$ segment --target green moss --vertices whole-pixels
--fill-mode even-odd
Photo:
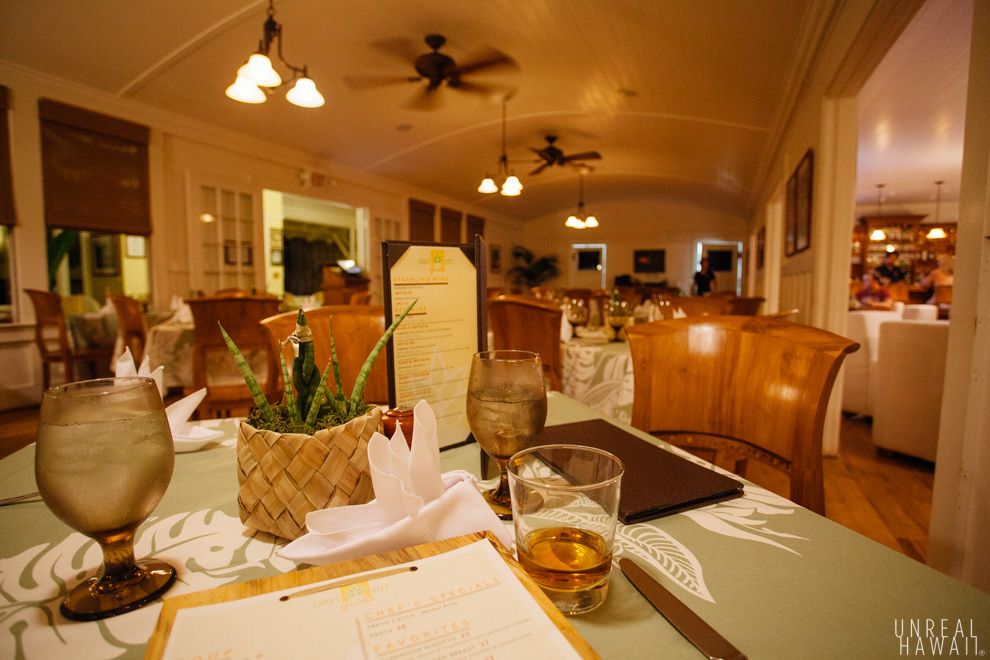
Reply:
[[[366,404],[359,414],[350,416],[345,419],[343,415],[336,411],[330,406],[324,403],[319,410],[315,424],[311,430],[307,430],[300,424],[293,424],[291,412],[288,406],[284,404],[270,405],[272,417],[270,421],[265,420],[259,408],[254,408],[245,420],[248,424],[257,429],[265,429],[280,433],[305,433],[310,434],[318,430],[331,428],[345,423],[356,416],[367,413],[373,406]]]

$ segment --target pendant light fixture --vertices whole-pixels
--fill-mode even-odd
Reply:
[[[935,182],[936,186],[935,218],[935,223],[938,224],[939,218],[940,195],[941,187],[944,183],[943,179]],[[947,235],[941,227],[934,227],[927,233],[926,238],[929,239],[943,239],[947,237]]]
[[[266,20],[263,27],[263,37],[259,44],[258,52],[251,55],[247,63],[238,69],[235,82],[226,89],[226,95],[233,100],[245,103],[257,104],[265,102],[272,89],[295,81],[294,85],[286,94],[286,99],[291,103],[300,107],[315,108],[323,106],[326,100],[316,88],[315,83],[308,76],[308,67],[294,67],[283,58],[281,45],[282,27],[274,18],[275,13],[273,0],[269,0]],[[281,64],[291,70],[292,76],[285,82],[275,69],[268,55],[273,41],[277,43],[277,54]]]
[[[493,193],[501,191],[503,196],[518,196],[523,187],[520,181],[508,167],[506,143],[506,112],[507,98],[502,99],[502,124],[501,155],[499,159],[496,175],[502,182],[501,189],[491,174],[487,174],[477,190],[482,193]]]
[[[882,216],[882,191],[885,186],[886,185],[882,183],[877,185],[878,191],[877,219]],[[886,234],[879,227],[870,234],[870,241],[881,241],[886,240]]]
[[[570,215],[565,222],[565,226],[576,229],[593,228],[600,226],[594,215],[584,215],[583,186],[584,176],[583,172],[579,178],[579,198],[577,215]]]

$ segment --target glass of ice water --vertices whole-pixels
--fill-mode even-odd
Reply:
[[[529,446],[532,440],[544,428],[547,412],[547,400],[541,360],[538,353],[512,350],[482,351],[473,357],[469,378],[466,407],[468,423],[479,445],[498,465],[500,473],[499,485],[483,495],[500,519],[509,520],[513,517],[505,464],[513,454]]]
[[[52,388],[43,395],[36,448],[35,471],[39,491],[49,509],[67,525],[99,542],[104,556],[102,573],[72,589],[59,608],[63,615],[74,620],[97,620],[130,611],[152,602],[170,588],[175,580],[175,568],[161,561],[135,561],[134,534],[161,500],[171,479],[174,463],[174,446],[161,397],[151,378],[113,378],[78,382]]]

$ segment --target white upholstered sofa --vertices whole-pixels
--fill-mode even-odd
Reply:
[[[894,451],[934,462],[936,455],[948,341],[949,321],[900,320],[883,322],[879,327],[879,347],[874,374],[872,440],[878,448]]]

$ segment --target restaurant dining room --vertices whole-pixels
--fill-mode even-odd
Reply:
[[[641,0],[587,1],[184,0],[88,2],[0,2],[0,496],[0,658],[790,658],[983,657],[990,644],[990,195],[990,3],[979,0]]]

